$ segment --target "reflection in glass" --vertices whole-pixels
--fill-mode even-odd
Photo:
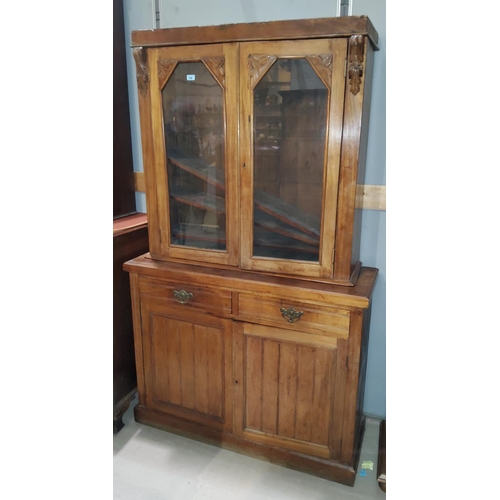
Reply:
[[[165,139],[166,143],[169,191],[171,235],[171,244],[202,248],[225,250],[226,245],[225,185],[224,178],[224,127],[223,90],[202,62],[185,62],[178,64],[162,92]]]
[[[254,230],[253,253],[258,256],[311,261],[319,261],[320,224],[322,207],[323,175],[325,160],[328,91],[306,59],[278,59],[254,89]]]

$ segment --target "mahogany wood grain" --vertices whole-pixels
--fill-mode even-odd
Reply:
[[[340,338],[347,338],[349,333],[349,311],[340,309],[326,308],[321,309],[304,303],[292,301],[285,297],[280,300],[267,298],[263,299],[261,295],[254,295],[239,293],[239,318],[251,322],[257,322],[260,324],[268,324],[272,326],[277,326],[281,328]],[[303,313],[298,320],[291,323],[282,315],[281,308],[287,309],[291,307]]]
[[[348,286],[354,285],[360,269],[359,254],[361,219],[359,187],[363,184],[373,58],[377,35],[368,18],[363,16],[143,31],[134,33],[134,52],[136,56],[148,211],[150,215],[150,252],[154,259],[175,261],[188,260],[214,266],[237,266],[257,272],[319,278]],[[182,234],[170,228],[170,199],[167,183],[167,157],[163,119],[162,92],[178,63],[201,60],[224,91],[224,108],[225,174],[218,186],[225,194],[225,211],[216,210],[226,218],[226,228],[221,229],[216,238],[196,233],[182,245],[172,244],[172,235],[178,240]],[[254,119],[253,96],[254,88],[278,58],[298,58],[306,58],[329,92],[328,103],[327,140],[320,219],[317,213],[298,216],[285,202],[288,198],[296,199],[301,209],[319,197],[314,184],[309,184],[302,173],[294,184],[293,177],[300,165],[309,163],[306,149],[293,160],[293,148],[283,148],[284,156],[293,167],[288,168],[289,184],[282,187],[281,200],[254,175]],[[273,217],[280,223],[272,225],[260,221],[254,226],[253,205]],[[260,228],[293,240],[269,241],[270,245],[262,245]],[[295,259],[289,256],[295,238],[306,246],[297,245]],[[197,203],[204,200],[174,196],[177,201]],[[172,157],[171,161],[189,170],[189,165]],[[254,258],[253,241],[260,250]],[[315,240],[320,236],[319,251]],[[278,255],[288,255],[287,258],[274,258]]]
[[[262,378],[264,382],[262,385],[262,399],[263,400],[261,430],[267,434],[278,434],[278,409],[279,369],[280,344],[273,339],[268,339],[264,338],[262,341]]]
[[[363,429],[365,418],[363,413],[367,366],[369,340],[370,334],[370,326],[372,305],[370,304],[369,308],[362,311],[362,326],[361,339],[359,351],[359,363],[358,386],[356,405],[355,434],[359,437],[364,432]],[[354,445],[361,447],[361,442]]]
[[[233,376],[234,398],[233,405],[234,409],[233,418],[233,428],[235,436],[242,438],[245,419],[244,391],[246,382],[244,354],[245,352],[245,338],[243,332],[244,323],[236,321],[233,324],[233,351],[234,355],[233,362]]]
[[[139,403],[135,410],[136,420],[349,485],[353,485],[364,431],[363,404],[371,298],[378,270],[361,266],[359,255],[362,204],[373,59],[377,35],[368,18],[362,16],[142,31],[132,33],[137,72],[145,175],[135,175],[138,185],[144,177],[150,223],[150,253],[130,260],[123,268],[131,274],[131,282]],[[208,153],[189,133],[189,123],[180,118],[173,128],[166,127],[163,120],[171,114],[170,103],[163,103],[164,93],[173,88],[179,64],[194,63],[201,73],[194,87],[208,81],[216,103],[197,104],[193,126],[221,139]],[[293,86],[292,71],[304,71],[313,81],[298,93]],[[302,314],[291,323],[282,315],[292,308]],[[176,126],[187,130],[186,135],[175,135]]]
[[[328,140],[327,159],[324,170],[322,220],[322,235],[320,257],[320,262],[325,270],[323,276],[333,277],[334,250],[336,243],[336,235],[335,222],[337,218],[337,212],[338,188],[343,130],[343,107],[345,87],[345,78],[343,78],[347,48],[347,41],[343,39],[330,40],[330,50],[333,56],[328,127]]]
[[[365,51],[363,61],[363,75],[361,79],[359,93],[353,94],[350,89],[350,85],[346,84],[342,150],[339,184],[339,198],[338,202],[339,210],[336,226],[337,239],[334,260],[334,278],[348,282],[352,279],[353,271],[359,259],[359,249],[361,225],[361,211],[356,209],[357,184],[362,184],[364,179],[365,160],[366,156],[361,156],[360,150],[362,146],[366,149],[366,126],[368,118],[371,90],[371,70],[372,52],[369,43],[364,43]],[[349,44],[349,51],[353,50],[352,44]]]
[[[359,201],[359,186],[364,186],[367,157],[368,141],[368,130],[370,115],[372,92],[372,85],[374,61],[374,53],[370,44],[366,43],[364,75],[364,94],[361,121],[361,126],[359,142],[358,162],[357,185],[356,199],[354,205],[355,207],[353,229],[353,235],[351,255],[351,271],[355,263],[359,261],[360,255],[361,235],[363,208],[371,208],[368,203],[364,204],[364,199],[361,200],[361,207]],[[382,208],[385,210],[385,196]],[[385,194],[385,187],[383,187],[383,193]]]
[[[226,344],[230,345],[231,341],[231,325],[226,323],[227,327],[225,332],[225,336],[221,335],[216,331],[207,327],[206,338],[208,346],[208,367],[207,371],[208,387],[208,414],[217,415],[223,416],[224,406],[224,395],[226,378],[225,375],[226,364],[225,347]],[[232,365],[228,365],[228,370]],[[229,408],[233,407],[230,404]]]
[[[194,365],[196,382],[195,383],[195,389],[194,393],[196,410],[202,413],[209,413],[209,359],[209,345],[210,335],[207,327],[205,327],[205,332],[197,336],[194,348]]]
[[[136,353],[143,358],[137,363],[145,373],[140,391],[144,391],[139,415],[152,415],[153,424],[171,423],[179,430],[198,433],[203,437],[218,432],[219,444],[229,442],[241,451],[266,457],[292,467],[316,469],[310,473],[337,480],[346,480],[345,472],[356,469],[364,426],[360,415],[360,391],[364,386],[365,371],[363,367],[367,323],[359,306],[368,307],[377,271],[363,268],[355,287],[335,286],[303,280],[279,278],[240,271],[158,262],[142,256],[124,265],[134,276],[135,298],[142,304]],[[266,326],[265,314],[255,316],[252,322],[246,322],[245,298],[249,297],[255,314],[259,296],[262,304],[288,304],[282,299],[295,293],[303,299],[290,302],[305,309],[304,314],[311,313],[319,326],[325,320],[329,309],[341,332],[350,331],[337,336],[313,331],[314,323],[293,323],[291,327]],[[184,308],[168,298],[177,281],[184,289],[201,290],[198,307]],[[215,310],[219,296],[222,306]],[[208,301],[204,313],[202,301]]]
[[[256,271],[275,272],[278,268],[280,272],[299,276],[312,276],[331,277],[333,270],[333,253],[335,234],[334,224],[336,207],[338,168],[342,135],[342,123],[344,92],[344,72],[347,44],[345,39],[267,42],[257,42],[242,44],[240,51],[240,80],[241,122],[242,132],[240,138],[242,156],[241,160],[245,167],[241,169],[241,267]],[[276,197],[254,190],[255,161],[254,154],[254,109],[253,88],[250,83],[250,69],[247,63],[249,57],[254,54],[271,55],[278,58],[285,57],[303,57],[316,54],[333,54],[331,86],[334,90],[330,93],[329,101],[328,140],[325,149],[324,177],[323,182],[323,212],[329,215],[323,217],[320,231],[318,223],[307,220],[299,224],[290,214],[284,213],[280,219],[312,236],[321,235],[319,261],[316,263],[294,260],[259,258],[253,258],[254,223],[253,219],[254,205],[270,214],[277,216],[275,208],[276,203],[261,203],[261,197],[276,199]],[[273,206],[273,212],[266,209],[269,205]]]
[[[204,287],[215,287],[221,290],[237,291],[261,294],[265,294],[270,298],[282,298],[286,295],[289,299],[311,304],[344,308],[365,308],[369,306],[371,296],[378,272],[375,268],[363,268],[355,285],[351,287],[289,277],[275,276],[241,270],[215,268],[154,260],[146,254],[124,263],[124,269],[130,272],[136,272],[142,275],[165,280],[172,283],[191,283]]]
[[[297,363],[296,371],[297,375],[297,387],[295,415],[295,427],[294,438],[302,441],[311,442],[311,430],[313,423],[313,416],[317,418],[317,413],[325,413],[323,412],[318,412],[319,407],[312,404],[313,400],[315,385],[315,379],[314,374],[316,357],[315,352],[316,350],[308,346],[298,345],[296,349]],[[329,434],[325,433],[320,439],[320,444],[327,444]],[[323,373],[323,379],[327,375]]]
[[[137,386],[138,398],[139,404],[146,405],[145,375],[144,371],[143,340],[141,317],[141,304],[139,296],[139,277],[138,273],[128,271],[130,272],[130,290],[132,310],[134,341],[135,362],[136,366]]]
[[[338,343],[335,371],[335,389],[332,412],[330,420],[330,449],[331,451],[330,458],[336,460],[340,460],[343,437],[343,417],[344,413],[346,392],[348,392],[347,381],[347,369],[346,369],[348,354],[348,342],[345,340],[339,340]]]
[[[237,424],[243,437],[250,440],[300,451],[327,458],[330,454],[329,445],[329,425],[334,383],[331,376],[331,368],[335,353],[336,342],[332,343],[328,338],[270,328],[259,325],[244,324],[241,331],[244,337],[243,346],[243,361],[245,368],[245,378],[242,401],[245,407],[245,421]]]
[[[182,383],[182,406],[189,409],[195,409],[195,372],[196,368],[194,355],[195,349],[194,330],[197,329],[197,341],[199,337],[204,338],[208,335],[206,331],[204,335],[198,331],[207,328],[204,326],[196,325],[184,321],[177,324],[177,328],[180,332],[180,372]],[[215,380],[211,380],[212,386],[216,388],[215,392],[216,396],[215,399],[209,398],[210,405],[208,413],[217,417],[222,417],[221,413],[221,396],[223,381],[222,372],[218,369],[208,371],[215,374]],[[219,335],[215,335],[213,340],[216,344],[213,349],[216,354],[209,357],[215,367],[220,367],[222,355]]]
[[[149,251],[153,253],[161,253],[161,236],[159,239],[160,229],[160,224],[158,212],[158,202],[156,194],[157,182],[155,171],[154,144],[153,133],[151,123],[152,111],[149,80],[151,76],[150,73],[150,64],[147,51],[140,47],[136,47],[133,52],[136,63],[136,68],[138,87],[138,98],[140,121],[141,139],[144,174],[149,232]]]
[[[231,292],[226,290],[221,291],[214,288],[196,286],[190,283],[188,284],[181,282],[166,282],[161,280],[141,277],[139,281],[139,291],[142,300],[168,306],[173,310],[194,312],[199,311],[212,315],[227,317],[231,314]],[[183,290],[194,295],[187,303],[179,303],[176,299],[174,294]]]
[[[231,24],[215,26],[207,26],[176,28],[169,28],[157,30],[141,30],[132,32],[132,46],[147,46],[180,45],[190,44],[195,39],[201,44],[261,40],[284,40],[347,36],[355,34],[367,34],[375,48],[378,42],[378,35],[368,17],[364,16],[342,17],[275,21],[267,22]]]
[[[145,324],[145,328],[149,328],[154,343],[151,347],[152,367],[154,379],[153,384],[153,398],[159,401],[163,401],[169,403],[179,405],[183,405],[182,374],[181,340],[178,322],[170,318],[155,315],[150,320],[152,324]],[[167,377],[163,376],[167,373]]]
[[[245,336],[245,394],[246,398],[245,405],[245,417],[244,428],[260,430],[262,421],[262,387],[263,383],[262,374],[262,339],[253,337]]]
[[[227,232],[228,264],[236,266],[239,264],[240,223],[239,218],[240,209],[239,154],[239,85],[239,44],[224,44],[226,85],[225,106],[224,111],[225,115],[226,163],[226,181],[229,187],[226,193],[226,204]]]
[[[149,301],[142,303],[141,309],[143,340],[145,405],[156,410],[228,431],[232,430],[232,324],[226,320],[197,313],[173,311],[170,307],[158,305]]]
[[[311,407],[317,409],[316,413],[315,420],[311,425],[311,431],[310,441],[314,443],[320,443],[329,447],[331,457],[333,450],[331,449],[332,443],[331,436],[332,408],[335,404],[334,396],[336,387],[338,383],[335,377],[338,353],[337,349],[333,354],[326,350],[316,350],[314,371],[313,394]],[[338,425],[337,421],[334,425]]]
[[[237,70],[238,62],[238,46],[215,44],[207,46],[192,46],[153,48],[148,49],[149,57],[151,61],[151,115],[152,125],[151,132],[154,139],[154,165],[148,168],[155,168],[156,190],[148,195],[157,199],[158,209],[158,224],[161,244],[150,251],[158,259],[181,258],[213,264],[238,265],[238,252],[239,228],[238,219],[239,203],[237,170],[233,164],[236,160],[238,143],[237,136],[238,119],[237,110],[233,110],[233,104],[238,98]],[[225,196],[227,225],[226,230],[226,250],[199,249],[171,244],[171,230],[169,218],[170,210],[170,196],[167,175],[167,158],[172,156],[171,160],[183,168],[189,168],[189,161],[181,161],[173,148],[166,149],[162,99],[162,91],[169,76],[158,79],[158,62],[164,60],[184,62],[206,60],[210,59],[223,59],[225,76],[223,92],[224,110],[225,150],[225,167],[219,184],[225,188]],[[198,175],[198,165],[194,162],[191,171]]]
[[[346,382],[346,388],[358,387],[360,366],[362,331],[363,311],[359,310],[352,310],[351,315],[350,334],[348,344],[348,350]],[[345,397],[344,418],[342,434],[342,448],[340,460],[346,463],[352,463],[353,455],[356,438],[359,434],[360,429],[356,429],[356,424],[360,425],[356,417],[358,391],[351,391],[346,391]]]
[[[270,327],[259,324],[245,323],[245,334],[264,338],[272,340],[288,342],[293,342],[298,344],[307,345],[315,348],[317,347],[321,348],[332,349],[337,346],[337,340],[328,336],[312,335],[313,334],[296,331],[283,330],[282,328]]]

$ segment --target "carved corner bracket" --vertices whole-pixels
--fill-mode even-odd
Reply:
[[[348,72],[350,83],[350,90],[353,95],[357,95],[360,90],[361,80],[363,76],[363,67],[362,65],[364,57],[364,35],[355,35],[350,37],[349,46],[349,68]]]
[[[212,57],[208,58],[201,59],[207,68],[222,88],[226,87],[225,86],[225,61],[224,57]]]
[[[326,87],[329,89],[331,88],[332,72],[332,64],[333,58],[332,54],[319,54],[317,55],[310,55],[306,56],[306,58]]]
[[[163,88],[170,77],[177,64],[177,60],[163,59],[158,60],[158,81],[160,90]]]
[[[137,82],[139,90],[142,96],[146,95],[148,90],[150,78],[149,73],[149,66],[147,60],[147,55],[146,50],[142,47],[137,47],[133,49],[133,56],[135,60],[136,64]]]
[[[250,54],[248,57],[248,64],[250,80],[249,81],[249,85],[250,89],[253,89],[271,66],[276,60],[276,56],[268,55],[260,55]]]

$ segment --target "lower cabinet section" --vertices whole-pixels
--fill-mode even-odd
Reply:
[[[255,276],[241,271],[221,275],[193,266],[152,262],[139,258],[126,264],[131,277],[139,404],[134,411],[138,422],[179,433],[349,485],[354,483],[364,425],[362,410],[370,296],[377,270],[363,269],[357,285],[344,292],[344,287],[293,280],[255,282]],[[263,312],[261,324],[258,307],[252,305],[253,315],[248,314],[248,297],[260,297]],[[292,308],[279,297],[297,294],[299,286],[303,300],[294,300]],[[327,316],[330,308],[333,316],[322,325],[320,319]]]
[[[160,306],[146,302],[141,305],[146,393],[146,405],[150,408],[229,432],[232,427],[232,321],[198,313],[183,313],[164,306]]]
[[[324,458],[330,458],[335,444],[332,417],[334,404],[337,357],[336,339],[245,323],[235,323],[235,357],[234,370],[236,381],[235,398],[236,434],[244,439],[297,451]]]

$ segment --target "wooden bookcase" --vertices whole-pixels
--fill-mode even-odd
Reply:
[[[378,35],[366,16],[139,31],[132,33],[138,84],[150,253],[125,263],[131,282],[139,403],[135,410],[136,421],[189,435],[346,484],[353,484],[364,427],[363,400],[371,298],[378,270],[363,267],[359,261],[360,210],[355,207],[357,186],[363,183],[373,57]]]

